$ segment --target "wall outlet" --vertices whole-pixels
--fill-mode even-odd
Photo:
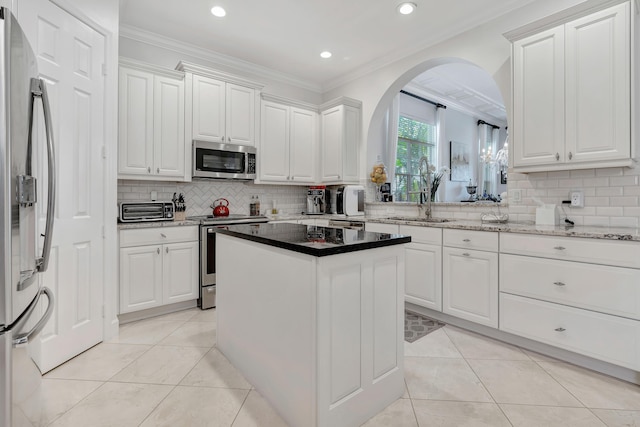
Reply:
[[[522,203],[522,190],[520,189],[512,189],[511,192],[510,199],[509,201],[515,204],[519,204]]]
[[[570,192],[570,199],[571,203],[570,206],[575,208],[576,207],[580,207],[580,208],[584,207],[584,195],[582,191],[576,190]]]

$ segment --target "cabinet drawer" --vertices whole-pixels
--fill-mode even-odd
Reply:
[[[440,228],[424,227],[417,226],[399,225],[399,234],[406,235],[410,235],[412,238],[412,242],[424,243],[428,244],[441,245],[442,243],[442,231]]]
[[[159,227],[139,229],[130,229],[120,230],[120,247],[140,246],[145,245],[171,243],[191,241],[197,241],[199,226],[176,226],[174,227]]]
[[[532,299],[500,293],[500,329],[504,331],[559,347],[618,365],[636,370],[640,369],[640,322],[637,321]]]
[[[499,243],[498,233],[494,232],[472,231],[466,230],[444,229],[443,232],[443,237],[444,245],[447,246],[472,249],[498,252],[498,241]]]
[[[365,222],[365,231],[383,233],[394,234],[398,234],[398,225],[392,224],[377,223],[369,222]]]
[[[626,267],[640,268],[640,243],[628,241],[617,241],[571,237],[538,236],[513,233],[500,233],[500,247],[502,253],[507,253],[536,256],[548,258],[585,262]]]
[[[640,319],[640,270],[625,268],[573,262],[505,254],[500,254],[500,291],[540,299],[548,301],[636,319]]]

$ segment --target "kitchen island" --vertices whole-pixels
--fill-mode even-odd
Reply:
[[[403,395],[405,389],[403,364],[404,292],[404,243],[410,242],[410,237],[353,230],[292,224],[257,224],[233,226],[219,231],[217,238],[217,347],[291,426],[358,426]]]

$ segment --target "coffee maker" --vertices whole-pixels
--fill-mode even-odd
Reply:
[[[324,214],[326,210],[327,203],[326,196],[326,186],[311,186],[307,192],[307,205],[306,214],[311,215],[315,215]]]

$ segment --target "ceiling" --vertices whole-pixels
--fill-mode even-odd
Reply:
[[[525,5],[534,0],[412,0],[419,6],[412,15],[400,15],[396,10],[400,0],[195,0],[173,1],[143,0],[120,0],[120,22],[123,35],[130,31],[143,31],[163,36],[211,52],[235,58],[282,74],[322,89],[327,87],[330,83],[363,69],[373,69],[416,52],[430,45],[488,21],[498,15]],[[209,12],[213,5],[223,6],[228,14],[223,18],[216,18]],[[319,55],[322,50],[330,50],[334,55],[329,59],[322,59]]]
[[[425,97],[435,102],[439,102],[496,125],[504,125],[508,122],[502,95],[495,81],[485,70],[472,65],[457,63],[452,63],[439,66],[426,71],[415,78],[406,86],[405,90]]]

